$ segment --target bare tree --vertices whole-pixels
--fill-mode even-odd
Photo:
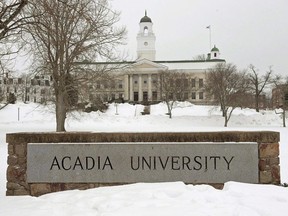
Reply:
[[[18,34],[18,32],[20,28],[23,24],[23,17],[21,17],[21,13],[24,7],[28,4],[28,0],[2,0],[0,3],[0,40],[1,42],[4,38],[13,37],[13,35]]]
[[[78,95],[80,103],[85,103],[90,102],[96,104],[100,104],[104,102],[113,101],[111,100],[116,99],[111,96],[119,90],[119,81],[123,71],[128,68],[128,64],[123,63],[119,62],[89,62],[83,61],[85,62],[75,62],[75,69],[78,72],[74,74],[74,81],[77,86],[79,90]],[[123,85],[122,80],[121,85]]]
[[[272,73],[273,75],[272,67],[269,67],[268,71],[265,73],[266,74],[261,76],[254,66],[252,64],[249,66],[250,72],[248,75],[248,76],[250,83],[250,89],[252,93],[255,97],[255,106],[256,112],[259,112],[259,108],[261,95],[264,91],[268,84],[271,84],[272,80]]]
[[[35,56],[41,60],[42,66],[46,68],[46,71],[50,73],[53,79],[53,84],[55,95],[57,131],[65,131],[65,123],[66,115],[69,110],[71,103],[75,98],[71,100],[71,95],[75,96],[80,84],[75,80],[85,76],[78,73],[77,66],[74,62],[78,60],[91,59],[95,60],[104,59],[111,59],[114,50],[117,45],[121,44],[126,31],[125,28],[118,28],[114,25],[119,21],[119,14],[111,9],[108,0],[48,0],[31,0],[29,7],[29,12],[33,17],[33,25],[29,25],[28,31],[31,35],[33,39]]]
[[[24,10],[28,3],[28,0],[1,0],[0,5],[0,77],[3,76],[3,81],[8,78],[13,71],[11,67],[11,61],[14,60],[16,55],[22,47],[20,42],[22,30],[23,26],[27,23],[28,16],[24,14]],[[2,91],[2,95],[0,99],[6,99],[6,106],[11,102],[15,101],[15,97],[12,93],[6,94],[6,92]]]
[[[172,111],[177,101],[183,101],[187,99],[187,94],[189,90],[189,79],[188,74],[169,70],[171,71],[164,71],[160,73],[160,79],[158,84],[157,84],[159,89],[160,89],[162,100],[166,103],[168,111],[169,118],[172,118]]]
[[[227,126],[232,114],[236,107],[240,107],[243,100],[247,92],[248,86],[248,82],[245,76],[245,72],[238,72],[236,66],[230,63],[230,64],[223,63],[219,63],[209,70],[207,74],[206,81],[206,87],[207,97],[212,99],[221,106],[222,113],[225,120],[224,126],[227,127]]]
[[[201,55],[197,55],[193,57],[193,60],[198,61],[205,61],[207,58],[205,54],[199,54]]]
[[[28,17],[23,15],[23,11],[24,7],[28,4],[28,0],[1,0],[0,5],[0,77],[9,72],[9,70],[6,65],[9,61],[11,57],[10,55],[19,51],[16,46],[19,41],[19,36],[21,32],[22,26],[24,25],[25,21]]]
[[[288,109],[288,78],[287,76],[285,81],[281,76],[276,76],[276,80],[275,78],[274,81],[275,88],[271,91],[275,93],[272,96],[272,102],[275,107],[276,105],[275,113],[281,115],[281,116],[283,123],[283,127],[286,127],[286,119],[287,117],[286,112]]]

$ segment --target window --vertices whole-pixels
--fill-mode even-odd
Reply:
[[[152,94],[152,99],[153,101],[157,101],[157,91],[153,91]]]
[[[13,80],[14,79],[10,78],[8,80],[8,85],[11,84],[13,84]]]
[[[109,95],[105,94],[102,96],[103,101],[107,102],[108,100],[108,96]]]
[[[195,100],[196,98],[196,93],[194,92],[192,92],[191,97],[192,100]]]
[[[97,81],[96,84],[96,88],[98,89],[102,88],[101,87],[100,81]]]
[[[31,79],[31,85],[35,86],[36,84],[37,86],[37,80],[35,79]]]
[[[187,88],[188,86],[188,79],[184,79],[184,87]]]
[[[123,88],[123,84],[121,79],[118,83],[118,88],[121,89]]]
[[[203,79],[199,79],[199,88],[202,88],[204,86]]]
[[[176,85],[177,87],[181,87],[181,79],[176,79]]]
[[[114,80],[112,80],[110,84],[111,85],[111,89],[115,89],[116,85]]]
[[[143,83],[146,84],[147,84],[147,80],[144,80]]]
[[[200,100],[204,99],[204,93],[203,92],[199,92],[199,99],[202,99]]]
[[[184,100],[188,100],[188,92],[184,92]]]
[[[284,97],[285,101],[288,101],[288,93],[286,93]]]
[[[191,83],[192,88],[195,87],[196,87],[196,81],[197,80],[193,79],[192,78]]]
[[[136,84],[137,86],[138,82],[137,79],[136,81],[135,79],[134,84]]]
[[[45,91],[46,93],[45,89],[41,89],[41,95],[45,95]]]
[[[154,74],[151,76],[152,82],[153,84],[157,84],[158,78],[158,76]]]
[[[107,89],[108,87],[107,81],[104,81],[104,85],[103,83],[104,87],[104,89]],[[108,97],[107,96],[107,98],[108,98]],[[107,101],[107,100],[106,99],[106,101]]]
[[[114,102],[115,98],[115,94],[111,94],[111,98]]]

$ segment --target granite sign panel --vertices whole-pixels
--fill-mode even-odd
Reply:
[[[252,183],[258,183],[259,176],[258,171],[258,145],[255,143],[30,143],[27,148],[27,182],[32,183],[120,183],[181,181],[189,183],[223,183],[229,181],[234,181]]]

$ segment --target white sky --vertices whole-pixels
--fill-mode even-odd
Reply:
[[[121,12],[121,24],[126,26],[128,31],[127,50],[132,61],[136,59],[136,38],[139,28],[139,21],[144,16],[145,8],[154,25],[153,27],[156,37],[156,60],[188,60],[200,54],[207,54],[209,51],[209,31],[206,27],[211,25],[212,29],[212,48],[214,44],[220,49],[221,55],[227,62],[236,64],[239,69],[243,69],[252,63],[263,74],[271,65],[276,74],[288,75],[288,45],[287,41],[288,37],[288,0],[283,0],[176,0],[112,0],[112,7]]]

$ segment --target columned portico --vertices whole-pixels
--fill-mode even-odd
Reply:
[[[161,98],[160,95],[161,94],[159,89],[157,89],[156,83],[158,83],[159,74],[162,71],[166,71],[167,67],[161,64],[145,59],[141,59],[133,64],[125,76],[125,81],[128,85],[125,89],[126,100],[130,101],[139,102],[146,102],[157,101]]]

